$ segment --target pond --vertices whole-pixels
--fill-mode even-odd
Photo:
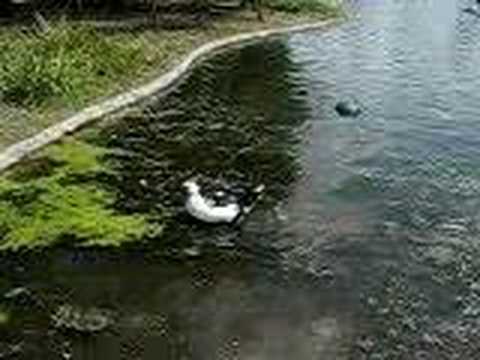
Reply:
[[[0,355],[29,359],[341,359],[476,359],[480,350],[477,339],[480,328],[480,248],[478,243],[480,204],[480,91],[480,18],[462,10],[474,3],[466,0],[423,1],[359,0],[349,3],[353,18],[334,28],[280,37],[222,52],[196,67],[177,87],[135,108],[103,121],[94,129],[86,129],[58,146],[56,158],[28,161],[8,180],[31,187],[31,177],[44,179],[53,195],[73,200],[64,219],[47,223],[58,231],[16,223],[23,230],[15,234],[0,222],[0,236],[15,238],[58,236],[59,246],[3,257],[0,267],[0,290],[18,289],[0,303]],[[238,182],[247,186],[266,185],[265,196],[251,215],[237,226],[209,226],[192,221],[183,210],[182,181],[196,174]],[[101,312],[107,328],[94,333],[55,328],[53,319],[65,306],[81,313]],[[103,195],[85,205],[91,216],[75,223],[76,196],[88,193],[88,186],[104,189],[110,200],[109,211],[95,215]],[[72,247],[65,244],[107,234],[126,244],[117,249]],[[80,164],[89,169],[64,176],[50,175],[62,162],[57,153],[68,150],[78,156],[70,171]],[[363,111],[357,118],[340,117],[335,111],[336,102],[355,97]],[[40,193],[19,191],[1,201],[36,201]],[[126,234],[137,242],[124,238],[123,225],[139,229]],[[98,160],[82,156],[93,148]],[[100,235],[85,223],[101,226]],[[28,220],[29,207],[18,212]],[[71,225],[80,235],[64,231]]]

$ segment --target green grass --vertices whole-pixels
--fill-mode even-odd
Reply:
[[[340,7],[338,1],[340,0],[266,0],[265,4],[269,8],[278,11],[290,13],[320,13],[326,15],[326,16],[331,15],[338,15]]]
[[[27,34],[13,32],[0,35],[0,84],[1,94],[5,102],[23,106],[38,106],[50,101],[58,101],[69,104],[80,104],[119,77],[124,77],[127,73],[134,76],[136,71],[141,71],[142,52],[138,44],[132,41],[122,41],[121,37],[104,35],[87,26],[71,26],[64,23],[60,23],[51,27],[51,30],[44,34]]]
[[[49,245],[67,239],[73,239],[84,245],[116,245],[141,239],[145,235],[160,235],[162,224],[151,222],[146,215],[139,214],[133,215],[118,214],[112,207],[116,195],[91,182],[85,181],[75,182],[70,179],[80,176],[96,174],[110,171],[100,160],[105,150],[82,142],[69,139],[60,144],[49,147],[36,159],[29,164],[23,165],[7,176],[0,179],[0,249],[15,249]]]
[[[0,28],[0,151],[10,145],[33,135],[99,99],[123,92],[127,88],[138,86],[163,73],[186,54],[205,42],[244,32],[322,20],[335,15],[322,5],[315,11],[285,12],[292,8],[286,0],[268,0],[273,8],[283,9],[284,11],[269,10],[265,22],[257,22],[255,14],[247,11],[233,13],[229,16],[216,19],[209,26],[185,30],[172,30],[144,29],[133,32],[125,31],[99,31],[91,24],[56,21],[50,24],[50,29],[45,35],[13,26]],[[297,0],[302,2],[315,0]]]
[[[218,37],[222,32],[211,31],[217,26],[228,26],[228,21],[212,24],[211,29],[195,29],[191,31],[164,31],[158,32],[146,30],[135,33],[121,31],[105,33],[87,24],[74,24],[64,21],[51,23],[49,32],[41,33],[32,31],[24,32],[7,28],[0,31],[0,101],[17,106],[39,108],[50,104],[78,107],[84,105],[88,100],[103,95],[123,81],[136,78],[171,59],[190,50],[200,38]],[[267,0],[266,6],[272,9],[287,13],[304,12],[322,12],[326,14],[335,8],[331,0]],[[245,29],[241,25],[238,31],[252,30],[252,24],[248,24],[250,29]],[[229,20],[234,23],[238,20]]]
[[[136,33],[122,32],[102,33],[89,26],[60,22],[51,24],[49,32],[44,34],[24,33],[7,28],[0,29],[0,116],[0,151],[8,145],[25,138],[62,119],[68,114],[83,107],[94,99],[118,93],[125,88],[137,85],[164,71],[184,55],[202,43],[242,32],[289,25],[326,18],[325,7],[319,7],[309,15],[297,16],[289,0],[270,0],[272,8],[285,11],[268,13],[266,23],[256,22],[254,14],[244,13],[216,21],[210,28],[168,31],[143,30]],[[86,179],[94,178],[96,174],[108,174],[112,171],[103,159],[106,150],[81,141],[69,139],[48,147],[33,158],[21,164],[0,178],[0,250],[47,246],[62,241],[77,241],[83,245],[117,245],[161,234],[164,214],[120,214],[113,208],[117,195],[91,180],[71,181],[76,178]],[[312,0],[299,0],[302,4],[302,10],[313,9]]]

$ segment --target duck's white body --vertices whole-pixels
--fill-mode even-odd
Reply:
[[[187,189],[189,194],[186,203],[186,208],[190,215],[202,221],[210,223],[231,223],[239,216],[242,211],[238,203],[233,203],[223,206],[216,206],[212,200],[206,198],[201,195],[199,186],[195,182],[190,180],[184,183],[184,185]]]

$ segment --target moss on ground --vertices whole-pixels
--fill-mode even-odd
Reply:
[[[209,41],[243,32],[292,25],[324,19],[332,14],[319,11],[301,15],[272,11],[266,15],[267,22],[258,22],[254,13],[241,12],[217,19],[205,27],[187,30],[162,31],[155,29],[145,29],[134,32],[122,31],[100,31],[93,24],[59,22],[51,24],[49,32],[42,34],[17,31],[7,27],[0,30],[0,151],[9,145],[32,135],[88,104],[93,100],[120,92],[125,88],[136,86],[164,72],[196,47]],[[151,236],[159,236],[165,213],[146,214],[142,213],[131,214],[121,213],[114,208],[117,194],[98,180],[103,176],[116,176],[105,159],[107,150],[84,141],[69,139],[47,148],[0,177],[0,250],[45,246],[64,241],[88,245],[117,245]]]
[[[74,182],[67,179],[83,175],[92,175],[109,172],[108,168],[101,159],[105,153],[104,149],[77,140],[67,139],[63,143],[51,146],[40,154],[38,159],[48,159],[53,169],[39,174],[32,173],[24,176],[29,164],[19,167],[0,179],[0,249],[40,246],[49,245],[66,239],[77,241],[84,245],[117,245],[130,241],[138,240],[147,235],[158,235],[162,228],[161,224],[150,222],[147,215],[138,214],[134,215],[119,214],[111,207],[115,199],[115,194],[90,181]]]

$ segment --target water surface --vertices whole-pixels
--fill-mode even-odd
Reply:
[[[7,283],[32,285],[52,308],[67,301],[78,306],[108,308],[115,313],[115,326],[103,334],[81,337],[53,332],[48,341],[61,347],[46,346],[39,334],[47,334],[48,321],[32,314],[8,336],[25,339],[26,354],[53,358],[66,349],[77,359],[234,359],[475,359],[478,353],[474,338],[480,329],[475,319],[480,310],[478,244],[480,122],[480,61],[480,19],[463,11],[470,1],[356,1],[348,4],[353,18],[335,28],[281,37],[223,52],[198,66],[178,87],[119,118],[105,120],[99,132],[84,132],[77,136],[112,150],[107,160],[115,167],[115,177],[96,181],[116,192],[115,210],[124,214],[167,212],[169,216],[164,235],[115,253],[54,250],[42,261],[9,276]],[[181,182],[195,173],[247,185],[266,184],[265,199],[241,225],[212,227],[194,222],[183,212]],[[364,110],[359,118],[340,118],[333,110],[337,101],[355,97]]]

